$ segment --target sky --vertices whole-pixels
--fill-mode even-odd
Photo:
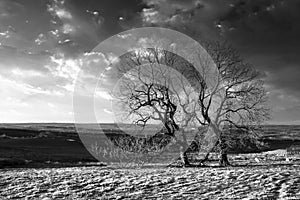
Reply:
[[[0,122],[74,122],[73,115],[72,99],[75,81],[84,55],[90,58],[94,57],[89,52],[99,43],[111,36],[133,28],[153,26],[170,28],[184,33],[197,40],[206,41],[220,40],[226,41],[239,51],[242,57],[263,72],[272,110],[272,119],[267,123],[276,124],[300,124],[300,56],[300,0],[226,0],[126,0],[52,0],[0,0]],[[104,93],[99,96],[99,106],[100,122],[110,122],[112,118],[112,111],[101,105],[106,103],[109,98]]]

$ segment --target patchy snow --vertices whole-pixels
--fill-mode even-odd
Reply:
[[[124,169],[113,169],[97,167],[81,167],[49,169],[8,169],[0,170],[0,199],[17,199],[21,198],[36,199],[104,199],[196,199],[274,199],[300,199],[300,165],[287,165],[255,166],[220,168],[211,167],[203,168],[166,168],[162,167],[156,168]]]

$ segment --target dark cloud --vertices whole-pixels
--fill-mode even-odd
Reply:
[[[254,64],[258,68],[269,73],[268,74],[267,81],[276,88],[282,89],[300,97],[299,77],[300,73],[300,61],[299,57],[300,49],[300,40],[299,36],[300,30],[300,14],[298,11],[300,7],[300,1],[266,1],[262,5],[255,1],[251,1],[251,5],[244,4],[238,8],[235,8],[243,11],[239,18],[231,18],[229,14],[222,19],[229,24],[236,26],[236,30],[227,32],[225,35],[226,39],[232,42],[240,51],[246,59]],[[253,8],[257,8],[255,12]]]
[[[212,9],[211,3],[214,1],[209,2],[196,0],[180,1],[165,0],[161,1],[151,0],[146,0],[148,7],[143,9],[141,13],[142,18],[145,26],[162,26],[178,30],[187,34],[197,39],[202,40],[210,38],[210,39],[218,37],[218,31],[214,24],[214,22],[224,9],[222,4],[222,8],[216,7],[218,9]]]
[[[240,0],[222,1],[214,0],[210,1],[206,0],[196,1],[180,1],[163,0],[159,1],[153,0],[147,0],[148,8],[144,9],[142,14],[145,24],[164,26],[172,28],[183,32],[199,40],[224,40],[230,42],[240,53],[247,61],[266,74],[265,79],[270,94],[272,107],[282,107],[276,114],[275,120],[280,121],[295,120],[299,119],[299,114],[300,90],[299,78],[300,76],[300,61],[299,57],[300,51],[300,2],[296,0],[285,1],[281,0],[267,0],[263,1],[255,0]]]
[[[48,63],[50,59],[50,54],[46,52],[42,51],[37,53],[28,52],[28,51],[19,50],[15,47],[0,45],[0,61],[1,59],[0,67],[0,71],[17,68],[21,68],[27,70],[35,70],[41,72],[46,72],[49,70],[45,67],[45,63]]]

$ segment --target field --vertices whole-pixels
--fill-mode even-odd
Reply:
[[[83,146],[72,124],[0,124],[0,199],[115,199],[300,199],[300,154],[288,155],[282,154],[282,150],[272,151],[278,149],[287,149],[300,146],[300,126],[264,126],[265,132],[262,139],[269,144],[268,149],[263,150],[267,152],[234,152],[228,156],[232,166],[224,168],[217,167],[216,158],[212,157],[205,167],[183,168],[152,165],[137,166],[105,165],[97,162]],[[87,125],[86,132],[91,134],[94,130],[91,125]],[[102,126],[110,130],[114,129],[114,125],[108,124]]]
[[[51,168],[43,169],[20,169],[2,170],[0,174],[1,185],[0,196],[1,199],[19,199],[27,197],[29,199],[300,199],[300,178],[299,173],[300,169],[299,165],[293,165],[281,164],[283,165],[261,166],[256,166],[220,168],[207,167],[203,168],[149,168],[127,169],[110,169],[102,167],[85,167],[63,168],[55,169]]]

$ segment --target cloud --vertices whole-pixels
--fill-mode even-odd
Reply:
[[[10,79],[6,77],[0,76],[0,118],[0,122],[30,122],[34,121],[39,122],[52,121],[67,121],[71,122],[72,118],[66,113],[71,112],[72,108],[69,102],[71,101],[71,97],[65,94],[59,93],[57,91],[45,90],[37,87],[33,87],[27,84]],[[50,105],[55,105],[56,109],[48,107]]]
[[[47,63],[49,60],[49,53],[43,51],[34,53],[27,51],[19,50],[15,47],[0,45],[0,57],[1,61],[0,66],[1,66],[0,71],[6,69],[10,69],[20,67],[18,68],[36,70],[42,72],[48,72],[47,68],[44,67],[44,63]]]
[[[51,37],[54,44],[56,41],[55,47],[62,53],[69,57],[75,57],[79,56],[83,52],[90,51],[99,41],[99,36],[102,32],[101,28],[104,23],[105,19],[98,10],[85,9],[81,7],[75,6],[73,2],[69,1],[63,1],[55,0],[48,4],[48,8],[47,10],[51,15],[52,29],[49,33],[49,40]]]
[[[9,31],[3,31],[5,32],[0,32],[0,36],[5,38],[9,38],[10,36]]]
[[[22,4],[21,4],[17,2],[12,1],[12,2],[5,0],[4,0],[0,2],[0,17],[5,18],[11,17],[17,14],[15,11],[15,8],[21,9],[23,8]]]
[[[51,103],[56,106],[67,113],[71,112],[69,97],[72,93],[75,81],[82,81],[88,86],[105,68],[109,62],[118,62],[113,55],[106,57],[100,54],[87,53],[103,40],[110,36],[131,28],[146,26],[159,26],[166,27],[183,32],[200,41],[207,40],[227,40],[237,48],[244,58],[266,74],[265,79],[271,98],[271,105],[278,108],[276,121],[279,121],[284,118],[295,121],[298,109],[296,100],[300,98],[299,75],[299,65],[300,41],[299,37],[300,27],[299,23],[300,15],[298,10],[300,3],[296,0],[285,1],[279,0],[254,1],[234,0],[225,1],[213,0],[134,0],[130,1],[112,0],[108,2],[91,0],[81,1],[60,0],[46,1],[29,0],[25,2],[18,1],[2,0],[0,4],[0,77],[2,97],[11,97],[11,102],[18,108],[17,104],[24,105],[22,99],[28,99],[29,108],[33,104],[39,105],[40,112],[48,112],[42,106],[49,107],[46,103]],[[15,109],[10,104],[7,111],[13,119],[13,112],[22,118],[21,113],[30,112],[25,108],[21,110]],[[56,96],[69,96],[65,100],[51,99],[51,95]],[[84,72],[83,80],[76,79],[77,71]],[[42,116],[35,112],[35,116],[25,115],[29,118],[36,119]],[[99,100],[101,104],[108,99],[102,94]],[[130,35],[119,35],[125,39]],[[19,98],[19,102],[12,100]],[[102,111],[99,115],[104,115]]]
[[[64,7],[65,1],[63,0],[53,0],[52,2],[47,5],[47,11],[52,15],[61,19],[61,20],[68,19],[72,19],[72,14]]]
[[[52,16],[52,22],[55,29],[55,30],[50,32],[53,34],[61,38],[65,38],[72,34],[74,34],[76,31],[76,26],[74,26],[74,20],[72,15],[70,11],[69,12],[65,6],[65,1],[63,0],[55,0],[53,1],[47,5],[47,10]]]
[[[111,115],[114,113],[112,111],[107,109],[103,109],[103,111]]]
[[[86,12],[92,15],[93,20],[95,24],[101,26],[104,22],[105,19],[104,18],[100,13],[99,11],[95,11],[94,9],[94,11],[86,10]]]
[[[75,27],[70,24],[64,24],[61,29],[62,33],[66,34],[70,34],[74,32],[75,32]]]
[[[210,40],[218,38],[220,35],[219,31],[215,24],[215,23],[224,12],[226,11],[228,2],[222,3],[214,1],[201,1],[197,0],[179,1],[164,0],[160,1],[150,0],[145,1],[148,7],[143,9],[141,13],[142,18],[145,26],[153,25],[162,26],[174,29],[182,32],[187,34],[192,37],[201,41],[206,40]]]
[[[300,27],[299,23],[300,15],[298,9],[300,4],[297,0],[286,1],[280,0],[250,1],[238,0],[230,1],[204,0],[198,1],[144,0],[148,7],[142,10],[141,15],[144,25],[155,25],[168,27],[185,33],[200,41],[207,40],[225,40],[229,42],[239,51],[246,62],[250,62],[258,69],[266,73],[264,78],[270,92],[276,91],[281,94],[282,99],[277,96],[272,96],[270,104],[274,107],[280,107],[281,113],[277,115],[276,120],[284,119],[285,118],[291,120],[300,116],[295,112],[291,112],[292,109],[299,111],[296,100],[300,99],[299,77],[300,75],[299,67],[300,39],[299,40]]]
[[[180,18],[183,23],[186,20],[192,16],[195,11],[196,8],[198,8],[198,4],[194,0],[190,1],[174,1],[166,0],[158,1],[152,0],[148,0],[144,2],[150,7],[148,8],[144,8],[141,13],[144,23],[149,24],[174,24]]]
[[[15,48],[7,46],[1,46],[0,51],[0,57],[2,61],[0,64],[0,75],[2,75],[2,79],[6,80],[6,84],[10,84],[7,81],[11,81],[11,85],[12,84],[19,88],[26,87],[22,89],[29,92],[26,93],[27,95],[72,92],[71,88],[74,84],[81,66],[80,65],[80,58],[69,58],[59,53],[53,54],[45,52],[40,52],[36,53],[28,52],[21,51]]]
[[[37,45],[41,45],[43,43],[47,41],[45,35],[42,33],[40,33],[37,38],[36,40],[35,38],[35,43],[37,43]]]
[[[99,90],[95,92],[96,97],[98,97],[108,100],[112,100],[112,97],[108,92],[104,91],[99,91]]]
[[[0,3],[0,38],[1,42],[0,47],[0,73],[1,109],[6,111],[0,114],[6,118],[0,118],[1,121],[23,121],[27,119],[31,121],[47,120],[58,121],[72,120],[69,114],[72,110],[72,95],[76,81],[82,81],[88,85],[98,74],[96,68],[103,65],[103,71],[109,60],[113,61],[113,57],[107,59],[99,54],[84,54],[98,44],[101,38],[107,37],[108,33],[112,34],[103,27],[105,23],[105,18],[99,10],[103,5],[97,3],[98,7],[93,6],[89,6],[84,9],[71,1],[50,1],[47,6],[44,1],[27,0],[26,3],[2,0]],[[84,73],[84,80],[77,80],[77,75],[80,70]],[[108,12],[109,15],[115,12]],[[28,108],[24,107],[28,104]],[[86,12],[90,10],[93,12]]]

